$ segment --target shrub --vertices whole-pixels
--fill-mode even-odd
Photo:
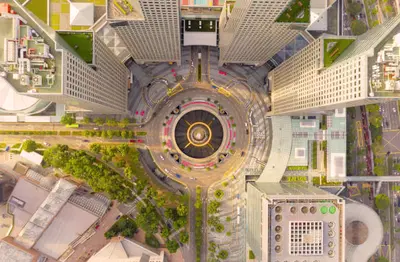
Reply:
[[[222,199],[224,195],[224,191],[223,191],[220,189],[219,189],[215,191],[214,196],[218,199]]]
[[[249,250],[249,259],[255,259],[255,256],[252,250]]]

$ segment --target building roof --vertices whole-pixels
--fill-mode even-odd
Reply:
[[[16,237],[29,220],[37,210],[50,192],[36,184],[32,181],[23,177],[21,177],[18,181],[10,197],[8,203],[10,212],[14,215],[13,229],[11,233],[11,237]]]
[[[70,2],[70,22],[71,26],[92,26],[94,23],[94,4],[92,3],[82,3]]]
[[[159,254],[145,247],[139,243],[135,241],[124,238],[114,238],[113,240],[98,252],[91,257],[87,262],[101,262],[105,261],[110,262],[138,262],[142,261],[156,262],[162,262],[166,261],[164,257],[164,253],[163,251]],[[146,259],[147,260],[142,260],[142,258]]]
[[[20,156],[33,163],[37,165],[39,165],[41,164],[43,160],[43,156],[35,152],[27,152],[24,150],[23,149],[20,155]]]
[[[87,229],[97,221],[98,217],[86,211],[79,207],[68,202],[62,208],[55,218],[51,222],[34,246],[35,249],[57,260],[68,248],[70,243],[84,234]]]
[[[31,248],[38,240],[49,225],[51,221],[55,218],[61,209],[67,201],[76,188],[77,186],[63,179],[59,179],[56,184],[52,190],[47,196],[46,198],[30,219],[29,221],[20,232],[16,238],[16,242],[27,248]]]
[[[1,240],[0,241],[0,262],[30,262],[35,261],[34,259],[38,256],[33,253],[35,252],[30,252],[21,248],[14,244],[10,238],[5,238]]]
[[[346,239],[349,241],[346,241],[346,251],[345,253],[346,257],[346,261],[351,262],[366,262],[378,249],[381,245],[383,237],[383,227],[382,222],[380,218],[376,212],[368,206],[355,202],[353,203],[346,203],[345,215],[346,217]],[[357,245],[349,242],[350,237],[348,232],[350,232],[349,227],[353,222],[360,222],[367,227],[367,234],[366,238],[363,243]],[[357,230],[356,234],[360,234],[359,230]]]
[[[286,169],[287,164],[289,160],[292,144],[292,138],[291,117],[287,116],[271,116],[272,124],[272,139],[271,152],[267,163],[261,175],[258,180],[260,182],[279,182],[281,179]]]
[[[2,94],[0,97],[0,110],[8,111],[11,112],[16,111],[20,111],[31,107],[36,104],[39,100],[35,98],[19,94],[14,88],[11,84],[2,77],[0,77],[0,93]]]

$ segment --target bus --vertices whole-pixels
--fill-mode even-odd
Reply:
[[[79,124],[75,123],[76,124],[69,124],[65,125],[65,127],[70,128],[79,128]]]

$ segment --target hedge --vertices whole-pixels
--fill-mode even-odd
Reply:
[[[63,136],[67,136],[71,135],[71,131],[59,131],[59,135]]]
[[[136,131],[136,136],[146,136],[147,134],[147,132],[143,131],[138,131],[137,133]]]
[[[287,170],[290,171],[304,171],[302,170],[306,171],[308,170],[308,166],[287,166]]]

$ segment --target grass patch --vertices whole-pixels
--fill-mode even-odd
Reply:
[[[31,0],[24,6],[30,11],[37,17],[45,23],[47,24],[47,0]]]
[[[0,148],[5,148],[7,146],[6,143],[0,143]]]
[[[69,13],[70,11],[70,5],[68,4],[61,4],[61,13]]]
[[[277,19],[276,22],[297,23],[308,23],[310,20],[310,0],[293,0],[290,4]]]
[[[313,185],[318,186],[322,185],[323,186],[335,186],[342,185],[342,183],[340,182],[327,182],[327,180],[326,176],[322,176],[320,182],[320,177],[313,177],[312,182],[313,180]]]
[[[75,136],[83,136],[83,131],[72,131],[72,135]]]
[[[198,69],[197,74],[197,78],[198,82],[201,82],[201,59],[199,59]]]
[[[71,131],[59,131],[59,135],[63,136],[67,136],[71,135]]]
[[[328,67],[342,54],[344,50],[354,42],[354,39],[324,39],[324,67]]]
[[[136,132],[136,136],[146,136],[147,134],[147,132],[143,131],[138,131],[140,132]]]
[[[92,63],[93,51],[93,34],[91,33],[71,32],[67,32],[69,33],[59,33],[59,34],[67,43],[72,49],[76,51],[79,56],[87,63]]]
[[[160,246],[160,244],[157,239],[153,234],[147,234],[146,232],[145,239],[145,243],[150,246],[154,248],[159,248]]]
[[[304,171],[308,170],[308,166],[288,166],[287,169],[289,171]]]
[[[21,143],[16,143],[18,144],[15,144],[10,148],[17,149],[21,147]]]
[[[283,179],[286,182],[307,182],[308,180],[307,176],[284,176]]]
[[[317,141],[313,141],[312,144],[312,167],[313,169],[317,169]]]

